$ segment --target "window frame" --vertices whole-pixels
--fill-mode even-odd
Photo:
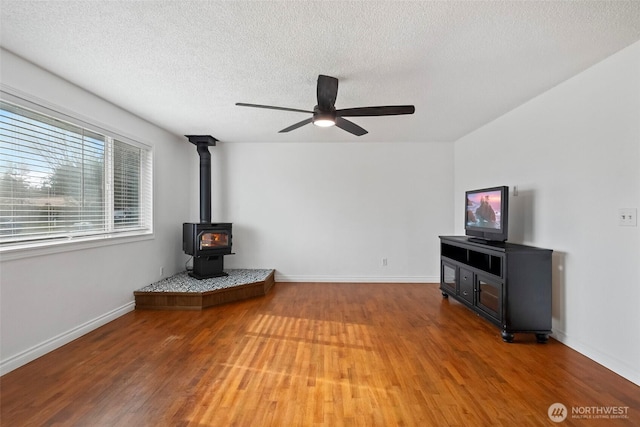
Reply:
[[[79,250],[154,239],[155,212],[154,205],[154,175],[155,151],[153,145],[142,142],[137,138],[128,136],[108,125],[103,124],[74,112],[9,87],[0,83],[0,98],[4,101],[62,121],[103,135],[113,141],[118,141],[140,149],[149,159],[141,166],[140,173],[141,179],[146,179],[145,188],[145,208],[149,211],[147,216],[141,218],[147,228],[122,231],[114,230],[107,232],[82,236],[73,236],[11,243],[0,246],[0,261],[18,259],[55,253]],[[113,206],[109,206],[105,209],[106,213],[113,210]],[[108,197],[113,198],[113,188],[111,188]],[[105,172],[105,179],[110,172]],[[143,170],[145,165],[149,170]]]

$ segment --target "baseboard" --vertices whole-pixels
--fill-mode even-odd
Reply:
[[[440,283],[440,276],[316,276],[304,275],[300,276],[292,275],[288,275],[280,273],[276,269],[275,282],[306,282],[329,283]]]
[[[128,303],[93,319],[41,343],[4,360],[0,361],[0,376],[20,367],[54,350],[119,317],[135,309],[135,302],[132,301]]]
[[[553,338],[588,358],[635,384],[640,386],[640,372],[637,367],[632,366],[611,355],[603,353],[579,340],[573,339],[562,331],[553,328],[552,333]]]

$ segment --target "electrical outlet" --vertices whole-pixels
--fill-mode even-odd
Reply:
[[[637,208],[620,208],[618,214],[619,226],[637,226]]]
[[[383,258],[382,261],[382,266],[386,267],[387,265],[387,258]]]
[[[164,267],[160,267],[160,277],[163,277],[164,275]]]

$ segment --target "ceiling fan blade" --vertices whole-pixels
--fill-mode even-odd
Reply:
[[[335,125],[340,128],[344,130],[357,136],[361,136],[369,132],[354,123],[340,117],[336,117]]]
[[[292,130],[294,130],[307,124],[311,123],[313,119],[311,118],[309,118],[288,127],[279,131],[279,133],[283,133],[288,132]]]
[[[340,117],[351,117],[374,116],[402,115],[407,114],[413,114],[416,108],[412,105],[398,105],[396,106],[379,106],[365,107],[342,109],[336,111],[336,115]]]
[[[337,96],[338,84],[338,79],[334,77],[319,74],[317,84],[317,97],[318,107],[323,111],[334,111]]]
[[[236,103],[235,105],[237,106],[250,107],[268,109],[286,111],[288,111],[306,113],[313,113],[313,111],[312,111],[297,109],[282,107],[255,104],[243,103]]]

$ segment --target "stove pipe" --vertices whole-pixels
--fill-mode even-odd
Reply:
[[[185,135],[191,143],[197,146],[197,151],[200,158],[200,223],[211,223],[211,155],[207,147],[216,145],[217,140],[209,135]]]

